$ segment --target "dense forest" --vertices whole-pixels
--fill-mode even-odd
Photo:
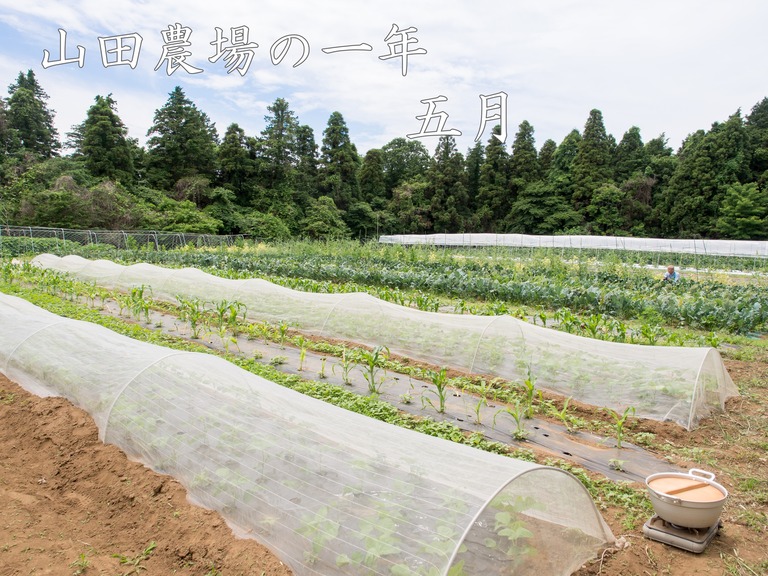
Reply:
[[[220,137],[214,124],[177,86],[155,114],[144,147],[128,134],[112,95],[97,95],[84,120],[66,133],[62,144],[46,94],[31,69],[9,86],[8,97],[0,100],[0,223],[75,228],[148,229],[212,233],[242,233],[264,238],[365,238],[384,233],[500,232],[768,239],[768,97],[756,104],[745,118],[740,112],[689,135],[675,152],[663,134],[644,143],[639,127],[631,127],[618,141],[606,132],[601,111],[592,109],[581,132],[573,130],[558,143],[548,139],[537,149],[532,124],[521,122],[510,148],[494,136],[462,153],[452,137],[440,137],[433,154],[419,141],[399,137],[360,156],[340,112],[331,113],[319,144],[312,128],[302,124],[282,97],[268,107],[263,131],[251,136],[233,122]]]

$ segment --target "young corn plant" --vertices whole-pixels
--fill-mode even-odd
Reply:
[[[635,408],[631,406],[626,408],[621,416],[615,411],[610,408],[603,408],[614,418],[614,425],[616,433],[617,448],[622,449],[622,442],[624,435],[624,427],[630,415],[634,416],[635,412]]]
[[[318,377],[321,379],[326,379],[327,377],[326,370],[325,372],[327,358],[322,356],[321,361],[321,365],[320,369],[318,373]]]
[[[482,409],[488,406],[488,402],[487,398],[484,393],[480,397],[473,408],[475,415],[475,424],[482,425]]]
[[[512,437],[516,440],[520,441],[524,440],[529,436],[530,432],[525,429],[524,418],[525,420],[525,409],[521,402],[517,401],[515,404],[514,408],[506,407],[496,412],[493,420],[495,428],[497,418],[500,414],[505,413],[512,417],[516,425],[515,429],[511,433]]]
[[[265,345],[269,345],[270,339],[273,333],[272,325],[266,321],[262,321],[257,324],[255,328],[261,336]]]
[[[130,576],[139,575],[141,571],[146,571],[147,569],[143,562],[149,559],[157,545],[155,541],[152,541],[141,553],[133,557],[129,557],[122,554],[115,554],[112,556],[118,558],[121,565],[128,566],[129,570],[121,575],[123,576]]]
[[[567,412],[569,404],[572,398],[570,397],[564,401],[563,408],[559,410],[552,408],[552,415],[556,417],[565,427],[568,433],[572,433],[575,431],[574,422],[574,418]]]
[[[239,329],[239,318],[242,312],[242,319],[245,320],[246,312],[246,308],[244,304],[236,301],[227,301],[225,299],[217,302],[213,302],[213,310],[216,323],[216,328],[219,330],[225,327],[236,336]]]
[[[386,370],[380,366],[386,361],[390,353],[388,347],[379,345],[375,347],[372,351],[365,350],[361,351],[360,355],[363,361],[361,372],[367,383],[369,393],[373,395],[379,395],[381,387],[386,379]],[[383,370],[384,374],[379,377],[379,373]]]
[[[281,321],[277,327],[278,339],[281,349],[285,348],[284,344],[287,337],[289,328],[289,324],[285,321]]]
[[[438,371],[429,371],[430,378],[436,389],[427,391],[436,395],[438,402],[437,406],[433,403],[431,399],[424,396],[422,396],[422,406],[424,407],[427,403],[435,409],[439,413],[445,413],[445,407],[447,395],[447,385],[448,381],[447,374],[447,368],[443,367]]]
[[[120,292],[116,292],[111,295],[118,305],[119,309],[119,316],[123,316],[125,310],[130,310],[131,306],[131,297],[128,295]]]
[[[143,315],[146,322],[149,322],[150,303],[145,296],[145,292],[148,291],[151,293],[151,287],[143,284],[138,286],[134,286],[131,290],[130,295],[130,308],[132,313],[137,320],[140,320]]]
[[[197,298],[186,298],[181,295],[177,295],[176,298],[178,302],[179,312],[179,317],[182,321],[190,323],[191,336],[194,340],[199,338],[207,323],[207,312],[205,306],[205,302]]]
[[[538,396],[540,402],[542,399],[542,392],[536,389],[536,379],[532,372],[531,366],[528,366],[527,373],[527,378],[523,381],[524,414],[523,412],[524,417],[529,419],[533,417],[534,411],[534,399]]]
[[[340,369],[342,380],[345,385],[352,385],[351,376],[351,371],[354,366],[354,362],[349,358],[349,352],[346,347],[343,347],[341,355],[341,360],[340,364],[334,364],[332,367],[332,372],[336,375],[336,368]]]
[[[304,363],[306,359],[307,348],[307,344],[306,340],[303,335],[298,335],[294,340],[295,344],[298,346],[300,351],[299,356],[299,360],[298,371],[304,371]]]
[[[237,337],[230,333],[226,325],[215,327],[215,329],[210,333],[217,335],[221,341],[222,345],[225,350],[225,355],[229,355],[229,346],[233,344],[239,349]]]

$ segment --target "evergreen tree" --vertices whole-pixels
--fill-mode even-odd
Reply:
[[[106,97],[96,96],[94,105],[90,107],[83,125],[81,148],[82,155],[86,167],[92,175],[126,183],[131,182],[134,175],[133,154],[131,142],[127,138],[128,130],[119,117],[116,110],[116,103],[110,94]]]
[[[640,172],[644,169],[647,162],[644,145],[638,127],[633,126],[624,134],[615,151],[613,157],[614,181],[620,184],[635,174]]]
[[[385,174],[386,198],[391,198],[395,188],[406,182],[425,175],[430,164],[430,153],[420,141],[400,137],[394,139],[382,147],[382,161]]]
[[[557,145],[555,141],[551,139],[547,139],[538,153],[539,167],[541,175],[546,178],[548,175],[554,159],[554,155],[557,149]]]
[[[321,152],[320,187],[322,193],[333,199],[337,208],[342,211],[346,211],[352,203],[359,199],[357,176],[360,160],[356,147],[350,140],[347,126],[341,113],[333,112],[324,131]]]
[[[509,158],[504,143],[493,135],[501,133],[501,126],[495,126],[485,148],[485,158],[480,169],[479,186],[477,198],[477,207],[474,217],[474,228],[481,232],[500,232],[503,220],[511,210],[512,200],[509,188],[509,177],[510,173]]]
[[[170,190],[176,182],[183,177],[199,175],[213,180],[216,168],[216,149],[218,138],[215,127],[204,112],[200,111],[185,95],[182,89],[178,86],[170,93],[167,103],[155,112],[152,126],[148,131],[148,149],[147,156],[148,172],[147,177],[151,184],[163,190]]]
[[[342,213],[336,206],[332,198],[325,196],[318,197],[320,198],[310,200],[310,204],[305,217],[301,222],[303,234],[310,238],[322,240],[344,238],[349,238],[350,232],[342,217]]]
[[[361,199],[370,204],[376,200],[385,198],[386,192],[386,186],[382,151],[378,149],[372,149],[368,151],[363,159],[359,174],[359,182]]]
[[[509,190],[512,203],[508,212],[504,218],[504,229],[510,229],[510,225],[515,219],[514,211],[516,200],[529,184],[539,179],[540,171],[534,137],[534,130],[531,124],[525,120],[520,124],[514,140],[509,162],[510,170],[510,179]]]
[[[581,136],[578,130],[573,129],[558,146],[552,158],[552,162],[548,174],[548,180],[552,185],[554,190],[557,195],[565,199],[569,204],[574,205],[572,200],[574,187],[573,164],[578,152]]]
[[[629,207],[627,217],[627,223],[633,235],[661,236],[661,220],[666,217],[662,205],[664,191],[677,166],[678,158],[673,153],[672,148],[668,146],[666,136],[662,134],[644,144],[644,156],[646,160],[643,175],[629,180],[622,184],[622,188],[628,193]]]
[[[605,183],[597,188],[592,195],[591,200],[585,211],[587,218],[587,230],[590,234],[601,235],[624,235],[624,220],[623,216],[625,197],[625,193],[613,183]]]
[[[724,123],[715,123],[709,132],[700,131],[688,137],[681,148],[676,169],[665,190],[663,201],[662,230],[665,234],[684,237],[696,236],[707,237],[716,227],[719,208],[728,186],[749,181],[751,176],[747,135],[741,114],[737,112]]]
[[[220,184],[234,191],[237,203],[243,206],[248,205],[252,191],[252,185],[251,181],[255,173],[255,162],[251,155],[248,144],[248,140],[243,129],[236,123],[232,123],[227,129],[221,144],[218,149],[218,164],[220,168],[219,179]]]
[[[34,73],[30,68],[26,75],[20,72],[16,82],[9,86],[9,97],[7,101],[6,119],[8,128],[13,134],[8,141],[14,143],[23,151],[37,155],[43,158],[49,158],[57,155],[61,146],[58,140],[58,133],[53,123],[54,111],[48,109],[47,104],[48,96],[38,83]]]
[[[755,182],[747,184],[734,184],[728,187],[723,198],[719,216],[717,220],[717,232],[727,238],[761,240],[768,238],[768,190],[761,190]]]
[[[509,159],[510,173],[510,182],[513,193],[513,200],[518,191],[523,189],[526,185],[538,179],[540,175],[540,170],[535,143],[533,126],[528,121],[524,120],[520,125],[512,146],[512,152]]]
[[[454,233],[462,230],[469,216],[467,198],[464,169],[464,156],[457,150],[455,140],[452,136],[441,136],[427,174],[426,198],[429,203],[433,232],[439,232]]]
[[[0,97],[0,166],[7,157],[20,147],[16,133],[10,126],[8,120],[4,100]]]
[[[586,123],[582,137],[579,143],[578,151],[572,165],[573,181],[573,202],[576,209],[582,211],[589,205],[594,191],[603,184],[612,182],[611,151],[611,140],[605,130],[601,111],[593,108]]]
[[[750,113],[746,118],[745,125],[747,133],[750,158],[750,163],[751,179],[757,182],[764,190],[768,185],[768,98],[763,98],[759,103],[755,104]]]
[[[294,177],[295,170],[298,163],[297,146],[297,135],[299,124],[294,112],[290,108],[288,102],[282,98],[277,98],[273,104],[267,107],[269,114],[264,117],[265,127],[256,145],[256,153],[259,185],[265,189],[275,191],[267,196],[284,201],[289,201],[290,197],[289,187]]]
[[[296,134],[296,152],[298,163],[294,180],[294,188],[298,196],[299,203],[303,206],[307,204],[310,198],[317,196],[318,178],[318,147],[315,140],[313,129],[307,125],[299,125]]]
[[[540,180],[527,185],[519,194],[513,206],[507,221],[507,227],[510,232],[533,234],[553,234],[576,226],[580,221],[579,215],[565,198],[557,193],[555,185],[551,182]]]
[[[467,187],[467,193],[470,212],[475,213],[478,206],[478,197],[480,186],[480,178],[482,165],[485,159],[484,148],[481,142],[477,142],[467,153],[465,161],[465,168]]]
[[[392,231],[394,233],[411,234],[424,233],[431,229],[432,224],[428,202],[426,198],[428,185],[425,179],[416,178],[399,185],[393,192],[393,196],[389,204],[389,211],[393,216],[395,220]]]

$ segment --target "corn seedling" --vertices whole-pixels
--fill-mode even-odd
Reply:
[[[80,553],[77,560],[73,561],[69,566],[76,569],[72,574],[72,576],[80,576],[85,573],[85,572],[90,565],[90,562],[87,558],[86,553]]]
[[[429,371],[430,379],[435,386],[435,390],[428,390],[437,396],[438,402],[438,406],[435,405],[430,398],[422,397],[422,407],[427,403],[431,406],[436,409],[438,413],[444,413],[447,394],[447,369],[444,367],[437,371]]]
[[[300,350],[299,355],[299,361],[298,370],[303,372],[305,359],[306,359],[307,345],[306,341],[303,335],[298,335],[294,341]]]
[[[321,365],[320,369],[318,373],[318,377],[321,379],[326,379],[327,377],[325,370],[327,358],[322,356],[321,361]]]
[[[112,556],[118,558],[121,565],[127,565],[130,569],[122,574],[122,576],[130,576],[139,575],[141,571],[146,571],[147,569],[143,564],[144,561],[148,560],[154,551],[157,545],[153,540],[142,552],[134,557],[130,557],[120,554],[115,554]]]
[[[234,301],[221,300],[217,302],[213,302],[213,310],[216,321],[216,328],[220,329],[225,326],[236,336],[239,330],[238,323],[238,318],[242,312],[243,321],[245,320],[246,308],[244,304]]]
[[[349,357],[347,348],[342,348],[341,360],[341,364],[333,364],[332,371],[335,375],[336,371],[336,367],[340,368],[343,383],[346,385],[351,385],[352,383],[350,375],[351,369],[353,368],[354,364],[352,360]]]
[[[287,322],[281,321],[277,328],[278,334],[278,340],[281,348],[285,348],[284,344],[288,334],[289,326]]]
[[[216,328],[212,333],[215,333],[220,339],[223,346],[225,350],[225,355],[229,355],[229,348],[230,344],[234,344],[239,349],[237,338],[229,332],[228,328],[224,325]]]
[[[525,414],[525,409],[518,400],[513,408],[509,407],[506,407],[496,412],[494,416],[494,427],[495,427],[498,414],[505,413],[512,417],[517,427],[512,432],[512,437],[516,440],[524,440],[531,434],[525,428],[524,422]]]
[[[130,308],[132,313],[137,320],[140,320],[143,315],[146,322],[149,322],[150,303],[145,297],[145,291],[149,290],[151,293],[151,287],[143,284],[138,286],[134,286],[131,290],[130,295]]]
[[[189,323],[191,331],[191,338],[198,339],[206,324],[206,317],[205,302],[197,298],[192,298],[188,299],[178,294],[176,298],[178,302],[179,310],[179,317],[181,320]]]
[[[614,459],[609,459],[609,468],[613,469],[617,471],[624,471],[624,464],[627,462],[624,460],[618,459],[612,458]]]
[[[603,408],[613,417],[616,434],[617,448],[622,449],[622,442],[624,435],[624,427],[629,416],[635,414],[635,408],[631,406],[626,408],[621,416],[615,411],[610,408]]]
[[[583,327],[589,336],[590,337],[595,339],[599,338],[600,326],[603,322],[604,318],[603,315],[598,313],[599,314],[593,314],[589,316],[583,320]]]
[[[474,407],[473,410],[475,414],[475,422],[478,426],[482,424],[481,419],[482,412],[482,408],[488,406],[488,401],[484,394],[479,397],[479,398]]]
[[[269,341],[272,334],[273,333],[271,323],[264,321],[257,323],[256,328],[258,332],[262,337],[265,345],[269,345]]]
[[[574,429],[573,424],[574,424],[573,419],[567,412],[569,404],[572,398],[570,397],[564,401],[563,408],[559,410],[552,408],[552,415],[554,416],[565,426],[568,433],[573,433]]]
[[[382,369],[380,364],[387,360],[389,353],[389,349],[385,346],[376,346],[372,351],[364,350],[360,353],[363,360],[361,373],[362,373],[368,385],[369,394],[379,394],[382,385],[386,378],[386,370],[384,370],[384,375],[379,377],[379,373]]]
[[[126,309],[130,310],[131,298],[126,294],[118,292],[113,294],[113,299],[117,302],[119,309],[119,315],[123,316]]]
[[[533,402],[538,392],[538,397],[541,402],[542,397],[542,393],[539,389],[537,392],[535,384],[536,379],[532,372],[530,365],[528,365],[527,376],[523,383],[524,393],[524,418],[533,418],[534,410]]]
[[[640,332],[642,337],[646,339],[649,345],[656,345],[659,340],[666,335],[666,331],[663,327],[658,324],[645,324],[645,323],[641,325]]]

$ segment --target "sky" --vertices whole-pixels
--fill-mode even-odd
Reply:
[[[645,142],[664,133],[675,150],[688,134],[724,120],[740,109],[744,116],[768,94],[768,3],[763,0],[564,0],[382,1],[374,3],[346,0],[233,0],[174,2],[163,0],[0,1],[0,83],[13,84],[19,73],[32,69],[46,94],[61,138],[83,119],[96,96],[111,94],[130,135],[144,144],[156,110],[164,105],[176,85],[215,123],[220,138],[235,121],[250,136],[258,136],[264,128],[267,109],[277,98],[285,98],[301,123],[312,126],[318,146],[331,113],[340,111],[360,154],[400,137],[412,137],[434,152],[441,131],[454,134],[459,151],[465,152],[478,141],[487,142],[494,124],[504,127],[509,148],[523,119],[533,125],[537,148],[550,138],[559,143],[572,129],[582,130],[592,108],[601,110],[607,131],[619,141],[627,129],[637,125]],[[66,33],[65,53],[60,52],[61,30]],[[227,60],[236,47],[244,58]],[[163,36],[176,32],[175,42]]]

